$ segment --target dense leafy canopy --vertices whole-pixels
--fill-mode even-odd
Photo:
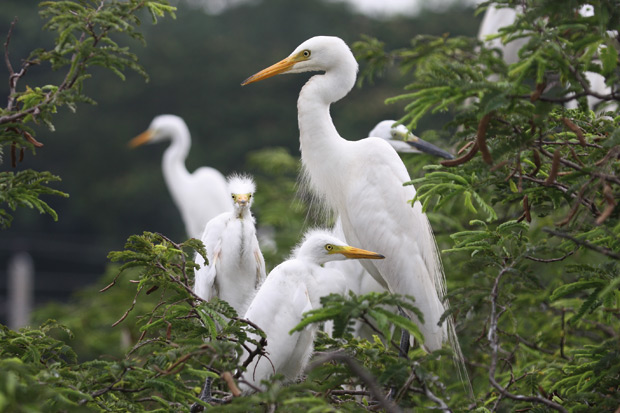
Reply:
[[[462,384],[452,365],[449,349],[427,354],[417,347],[399,359],[392,324],[416,334],[415,327],[406,319],[385,310],[390,305],[415,306],[408,298],[379,293],[360,297],[326,296],[323,308],[309,313],[301,325],[334,320],[334,338],[321,333],[315,343],[315,355],[303,381],[287,384],[279,376],[269,382],[267,391],[237,398],[236,382],[249,360],[238,359],[244,346],[254,358],[263,352],[265,341],[247,338],[260,328],[242,319],[224,301],[203,302],[191,292],[195,253],[205,254],[202,244],[195,240],[179,243],[164,235],[150,232],[130,236],[123,250],[108,254],[114,263],[99,287],[84,292],[72,306],[52,306],[38,312],[40,327],[0,331],[0,411],[186,411],[196,400],[206,376],[216,378],[217,393],[226,403],[210,408],[217,411],[338,411],[426,409],[449,411],[616,411],[620,403],[620,225],[617,201],[620,197],[620,140],[618,35],[607,32],[620,27],[620,3],[610,0],[590,1],[595,15],[585,18],[575,12],[584,1],[527,0],[522,17],[499,33],[504,41],[527,37],[518,62],[507,66],[500,53],[471,38],[447,35],[417,35],[409,46],[391,51],[381,40],[367,37],[353,46],[363,65],[362,79],[374,79],[390,65],[399,66],[406,89],[387,101],[406,103],[403,122],[414,128],[435,112],[451,121],[424,132],[427,139],[449,136],[460,152],[458,159],[425,166],[426,175],[412,180],[436,230],[448,281],[449,297],[473,390]],[[53,49],[37,51],[31,59],[47,60],[66,73],[64,80],[48,87],[15,89],[0,117],[3,124],[2,146],[15,149],[5,156],[5,162],[19,156],[19,149],[37,147],[29,122],[50,122],[57,108],[88,100],[82,93],[92,65],[101,65],[122,76],[125,67],[143,72],[131,53],[107,37],[113,32],[137,37],[135,12],[146,7],[154,18],[173,11],[159,2],[64,2],[46,2],[42,9],[56,40]],[[306,215],[303,198],[293,207],[277,195],[294,192],[297,160],[284,149],[256,152],[249,161],[257,170],[259,185],[271,189],[258,204],[282,243],[293,243]],[[55,179],[44,171],[23,182],[7,171],[1,207],[29,206],[53,213],[37,195],[54,191],[41,183]],[[587,70],[603,75],[613,92],[596,97],[614,105],[589,110],[586,97],[594,93],[585,79]],[[376,320],[376,339],[371,342],[351,336],[351,322]],[[430,159],[404,159],[415,171]],[[577,95],[579,108],[567,109],[562,105]],[[114,323],[115,327],[99,332],[94,328]],[[514,7],[517,1],[496,2]]]

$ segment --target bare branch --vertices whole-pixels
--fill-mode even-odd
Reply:
[[[543,404],[558,411],[566,413],[568,412],[565,408],[551,400],[536,396],[526,396],[510,393],[508,389],[500,384],[495,377],[497,367],[499,347],[498,320],[504,310],[502,309],[498,310],[499,287],[502,276],[511,271],[513,262],[504,266],[496,278],[491,293],[491,310],[489,326],[488,338],[491,348],[491,360],[489,368],[489,380],[492,386],[496,388],[502,396],[515,400],[534,403]]]
[[[569,252],[563,256],[558,258],[553,258],[547,259],[539,258],[531,256],[524,256],[526,259],[538,262],[548,263],[561,261],[574,254],[575,251],[571,251]]]
[[[137,298],[139,294],[143,288],[143,286],[140,286],[137,291],[135,295],[131,305],[129,309],[125,312],[121,318],[114,323],[113,322],[112,327],[114,327],[124,320],[134,308],[137,302]]]
[[[375,379],[368,371],[358,364],[356,360],[346,354],[342,351],[334,351],[336,352],[324,353],[318,357],[308,366],[308,370],[312,370],[325,363],[333,361],[342,363],[347,365],[349,369],[365,383],[371,394],[378,402],[381,408],[390,413],[401,412],[401,409],[392,402],[387,399]]]
[[[445,160],[440,162],[441,165],[449,167],[456,166],[463,164],[471,160],[479,150],[477,142],[472,145],[472,146],[469,152],[463,156],[459,158],[450,160]]]
[[[484,162],[490,165],[493,161],[492,157],[486,144],[486,139],[487,129],[491,119],[492,113],[488,113],[480,120],[477,131],[476,140],[479,149],[482,155]]]
[[[237,386],[231,373],[227,371],[221,374],[222,379],[225,381],[233,396],[234,397],[238,397],[242,394],[240,390]]]
[[[568,194],[570,196],[575,199],[579,199],[580,203],[588,208],[593,214],[598,216],[599,213],[597,208],[593,202],[585,198],[580,199],[577,195],[569,190],[569,187],[556,181],[549,186],[559,190],[564,193]],[[548,186],[545,181],[541,179],[537,179],[527,175],[520,175],[523,179],[543,185]]]
[[[592,171],[584,171],[581,166],[577,164],[567,160],[561,157],[557,160],[564,165],[576,170],[586,173],[592,176],[595,176],[610,182],[620,185],[620,178],[614,175],[609,175],[598,172]],[[540,145],[540,150],[544,155],[549,157],[555,159],[555,153],[553,156]],[[559,151],[556,149],[556,153]]]
[[[561,238],[568,239],[578,245],[597,252],[604,255],[615,259],[620,260],[620,254],[617,253],[607,248],[595,245],[587,241],[582,240],[561,232],[552,230],[548,228],[543,228],[543,232],[544,231],[552,235],[557,236]]]

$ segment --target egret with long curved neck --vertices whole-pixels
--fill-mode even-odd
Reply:
[[[448,323],[438,324],[445,309],[442,299],[445,294],[445,280],[432,230],[419,202],[409,203],[415,196],[414,186],[402,186],[411,179],[407,170],[395,150],[383,139],[371,137],[357,141],[344,140],[338,133],[330,116],[330,105],[344,97],[354,87],[358,65],[348,46],[341,38],[321,36],[309,39],[296,48],[288,57],[248,78],[242,84],[248,84],[282,73],[296,73],[314,71],[325,72],[312,76],[301,90],[298,101],[298,115],[302,161],[305,179],[315,194],[339,215],[347,243],[372,251],[381,251],[387,258],[379,261],[366,261],[362,263],[375,280],[390,292],[415,296],[415,305],[423,312],[424,320],[419,319],[412,313],[407,313],[418,325],[424,336],[424,347],[431,351],[441,348],[443,342],[454,338],[453,329]],[[454,340],[453,347],[458,351],[458,343]]]
[[[214,217],[224,212],[231,211],[233,208],[226,180],[220,172],[211,167],[201,167],[191,174],[187,169],[185,164],[191,145],[190,133],[184,120],[177,115],[159,115],[154,118],[147,130],[128,143],[132,147],[136,147],[146,143],[154,143],[168,140],[172,141],[165,151],[162,162],[162,169],[165,181],[173,200],[180,212],[184,223],[187,235],[199,239],[207,223]]]

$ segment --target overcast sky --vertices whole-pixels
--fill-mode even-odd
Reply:
[[[369,15],[386,16],[397,14],[416,15],[423,7],[440,10],[454,4],[462,3],[465,4],[474,4],[480,1],[475,0],[435,0],[431,1],[423,0],[329,0],[329,1],[350,3],[359,11]]]
[[[460,3],[473,4],[482,0],[434,0],[430,1],[426,0],[326,0],[334,2],[344,2],[349,3],[357,10],[368,15],[382,17],[386,17],[397,14],[414,15],[418,13],[422,8],[422,6],[436,10],[440,10],[451,5]],[[222,12],[229,8],[239,4],[254,0],[184,0],[191,4],[197,4],[204,8],[208,13],[217,14]]]

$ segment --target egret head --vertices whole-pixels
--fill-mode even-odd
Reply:
[[[341,39],[337,37],[325,36],[317,36],[307,40],[297,47],[289,56],[277,63],[251,76],[241,84],[246,85],[255,82],[283,73],[296,73],[316,71],[327,71],[338,68],[338,69],[353,70],[356,74],[358,66],[354,57],[346,43]]]
[[[253,179],[250,175],[234,174],[228,177],[228,185],[232,198],[235,211],[240,213],[241,212],[249,209],[253,201],[253,197],[255,190],[255,184]]]
[[[396,125],[396,120],[385,120],[378,123],[369,133],[369,137],[378,137],[384,139],[390,143],[398,153],[425,153],[431,155],[453,160],[454,156],[430,143],[423,140],[412,133],[402,124]]]
[[[294,257],[301,260],[310,261],[319,265],[324,265],[326,262],[349,259],[381,259],[385,258],[383,255],[347,245],[346,243],[331,235],[330,231],[318,229],[307,231],[302,241],[295,249],[293,253]]]
[[[148,129],[131,140],[128,145],[132,148],[148,143],[154,143],[163,141],[170,138],[178,133],[179,130],[188,129],[183,119],[175,115],[159,115],[153,119]]]

